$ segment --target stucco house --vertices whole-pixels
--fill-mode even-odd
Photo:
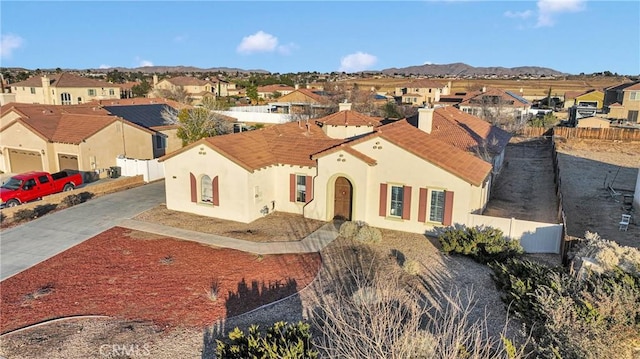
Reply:
[[[203,139],[160,159],[165,164],[167,208],[180,211],[244,222],[250,222],[273,211],[302,214],[306,217],[327,221],[336,218],[365,221],[373,226],[422,233],[435,227],[468,222],[469,213],[482,213],[489,198],[491,186],[495,174],[493,162],[500,166],[510,135],[484,121],[451,107],[420,109],[416,118],[391,121],[367,116],[350,110],[343,104],[342,111],[316,120],[291,122],[258,130]]]
[[[512,92],[496,88],[483,88],[481,92],[466,98],[460,102],[457,106],[463,112],[480,117],[492,123],[524,123],[531,108],[531,102]]]
[[[445,95],[449,95],[451,90],[451,83],[450,81],[446,84],[430,79],[419,79],[398,85],[395,89],[394,94],[395,97],[400,99],[401,103],[410,104],[414,106],[420,106],[431,105],[440,101],[440,96]]]
[[[74,105],[102,99],[120,99],[121,95],[121,90],[119,85],[80,76],[68,73],[63,73],[44,76],[34,76],[24,81],[14,83],[10,84],[11,90],[15,95],[15,102],[22,103],[56,105]]]
[[[295,88],[284,84],[275,84],[271,85],[257,87],[257,93],[259,98],[264,99],[269,99],[276,98],[273,94],[279,94],[279,97],[286,95],[296,90]]]
[[[598,110],[602,110],[604,103],[604,92],[595,89],[591,89],[586,91],[571,91],[565,92],[564,97],[564,103],[563,108],[568,109],[575,105],[581,107],[594,107]]]
[[[116,165],[116,158],[121,155],[142,159],[153,159],[152,141],[155,132],[112,115],[94,106],[65,106],[43,105],[8,104],[2,107],[0,134],[0,166],[2,171],[16,173],[37,170],[55,172],[64,169],[72,169],[90,172],[103,172],[110,167]]]

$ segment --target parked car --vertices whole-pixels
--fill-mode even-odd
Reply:
[[[83,183],[82,175],[78,172],[64,171],[51,174],[47,172],[30,172],[14,175],[0,187],[0,208],[17,206],[17,205],[39,199],[45,196],[64,191],[68,191],[72,190]]]

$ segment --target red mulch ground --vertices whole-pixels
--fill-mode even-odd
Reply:
[[[308,285],[312,281],[320,267],[321,260],[318,254],[259,255],[228,249],[215,248],[197,243],[158,236],[117,227],[111,229],[0,283],[0,332],[2,333],[50,319],[76,315],[105,315],[124,319],[149,320],[166,327],[202,327],[213,324],[216,320],[242,313],[294,293]],[[212,300],[208,294],[213,282],[218,282],[218,300]]]

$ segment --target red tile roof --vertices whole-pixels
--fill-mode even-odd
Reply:
[[[530,105],[528,101],[524,102],[520,99],[512,95],[501,89],[495,88],[489,88],[484,92],[480,92],[469,96],[462,101],[459,105],[478,105],[473,101],[478,101],[482,102],[483,96],[496,96],[501,98],[506,103],[513,102],[512,107],[526,107]]]
[[[292,92],[277,99],[277,101],[282,102],[301,102],[299,98],[303,98],[306,100],[303,102],[308,102],[321,103],[326,101],[326,98],[313,92],[313,91],[306,89],[299,89]]]
[[[95,100],[87,103],[90,104],[97,104],[103,106],[123,106],[140,105],[161,104],[165,104],[177,109],[189,108],[188,109],[194,108],[193,106],[181,103],[170,99],[160,98],[130,98],[128,99],[115,99]]]
[[[64,113],[74,114],[109,115],[108,111],[93,103],[89,103],[80,105],[51,105],[35,104],[13,103],[7,103],[0,110],[0,114],[3,115],[13,110],[20,114],[22,117],[37,118],[44,118],[59,117]]]
[[[316,159],[330,153],[342,150],[347,146],[352,146],[375,137],[380,137],[389,141],[424,160],[431,163],[476,186],[480,186],[492,170],[492,165],[466,151],[444,142],[420,130],[404,119],[378,127],[373,133],[344,143],[314,154],[312,158]]]
[[[68,73],[63,73],[59,74],[55,74],[46,76],[49,79],[50,87],[73,88],[77,87],[84,88],[82,87],[103,88],[119,88],[120,85],[84,77]],[[26,80],[9,85],[11,86],[20,87],[20,86],[27,87],[42,87],[42,76],[34,76]]]
[[[316,167],[316,162],[311,159],[311,155],[326,148],[339,144],[342,140],[333,139],[325,135],[320,127],[310,122],[308,131],[305,123],[292,122],[256,130],[207,138],[201,140],[163,157],[161,161],[166,160],[193,147],[204,144],[218,152],[248,171],[252,172],[258,169],[278,164],[283,164]]]
[[[640,90],[640,83],[637,83],[635,84],[625,88],[623,91],[635,91]]]
[[[11,126],[15,123],[22,123],[34,132],[50,142],[59,143],[78,144],[87,139],[114,122],[123,120],[117,117],[102,115],[92,115],[64,114],[56,118],[21,118],[13,121],[3,127],[0,131],[5,129]],[[147,132],[152,133],[152,132],[134,124],[124,121],[126,123]]]
[[[213,84],[213,82],[205,80],[202,80],[194,77],[186,76],[181,76],[177,77],[163,79],[177,86],[203,86],[207,84]]]
[[[368,116],[355,111],[350,110],[346,110],[335,113],[329,115],[315,120],[325,125],[342,126],[380,126],[382,118]]]
[[[499,153],[505,148],[512,136],[507,132],[475,116],[465,113],[454,107],[449,106],[437,108],[434,111],[431,134],[434,138],[466,151],[478,154],[478,150],[486,147],[490,152]]]

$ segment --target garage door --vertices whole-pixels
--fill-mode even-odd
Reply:
[[[9,149],[9,156],[11,167],[11,172],[18,173],[26,172],[31,171],[42,171],[43,169],[42,160],[40,152],[33,151],[29,151],[17,149]]]
[[[78,159],[78,157],[74,155],[62,154],[58,154],[58,158],[59,168],[61,171],[64,170],[79,170]]]

